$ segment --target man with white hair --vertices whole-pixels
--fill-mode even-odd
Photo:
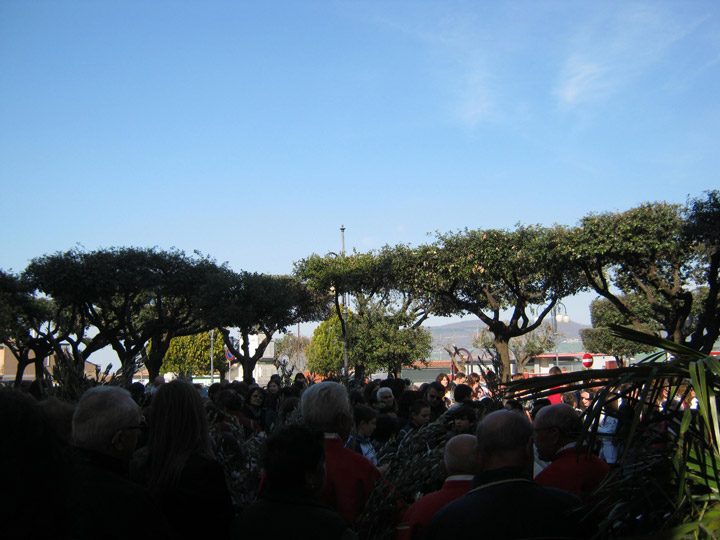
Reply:
[[[72,437],[74,445],[73,483],[70,495],[71,505],[74,509],[72,521],[72,539],[155,539],[168,538],[168,528],[161,514],[146,489],[128,479],[128,463],[135,449],[143,426],[141,412],[128,391],[115,386],[97,386],[86,391],[79,400],[72,421]],[[107,509],[112,509],[113,515],[122,516],[118,519],[112,519]]]
[[[381,408],[385,410],[396,410],[394,395],[392,389],[386,386],[378,388],[376,395],[377,399],[377,408],[380,409]]]
[[[327,381],[311,385],[303,394],[301,400],[302,421],[309,426],[325,433],[325,444],[327,477],[324,487],[319,495],[319,499],[335,509],[352,524],[363,511],[375,484],[381,477],[380,472],[370,461],[358,453],[344,447],[345,441],[348,439],[353,421],[353,412],[347,391],[341,384]]]

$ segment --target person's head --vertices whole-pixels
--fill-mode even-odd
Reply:
[[[445,388],[439,381],[434,381],[428,385],[425,393],[425,397],[427,401],[433,409],[440,408],[445,406],[444,401]]]
[[[511,466],[520,467],[531,470],[534,455],[532,446],[533,428],[527,417],[508,410],[501,410],[490,413],[480,423],[477,430],[478,452],[479,459],[482,470],[488,470]]]
[[[584,410],[588,408],[592,402],[593,396],[591,392],[587,390],[582,390],[579,395],[579,404],[581,409]]]
[[[136,447],[142,427],[140,409],[127,390],[114,386],[96,386],[86,391],[81,397],[76,407],[72,420],[72,438],[75,445],[82,448],[91,450],[125,460],[129,460]]]
[[[304,423],[315,429],[328,433],[337,433],[344,441],[349,435],[353,419],[353,413],[347,391],[340,383],[325,381],[311,386],[303,393],[301,400],[301,411]]]
[[[295,375],[294,380],[294,382],[301,382],[305,384],[307,384],[307,379],[303,372],[299,372]]]
[[[220,390],[215,397],[215,403],[220,410],[231,413],[241,411],[245,402],[243,398],[236,392],[229,388],[228,389]]]
[[[473,391],[471,387],[465,384],[459,384],[455,387],[454,394],[454,399],[456,403],[462,403],[472,400]]]
[[[551,461],[559,449],[577,438],[579,426],[579,414],[574,408],[566,404],[561,403],[548,406],[541,409],[537,414],[534,421],[535,442],[540,460]]]
[[[464,384],[467,378],[466,374],[463,372],[458,372],[454,377],[454,382],[457,384]]]
[[[534,421],[537,414],[542,408],[549,406],[553,403],[547,398],[539,398],[534,401],[530,414],[531,419]]]
[[[474,433],[476,428],[477,418],[477,412],[471,405],[462,405],[451,411],[454,423],[453,430],[457,433]]]
[[[325,467],[324,437],[322,432],[313,429],[308,426],[296,424],[288,424],[267,439],[263,447],[261,458],[267,484],[269,489],[306,489],[316,493],[323,488],[326,474]]]
[[[155,395],[150,412],[148,445],[164,448],[170,451],[187,453],[200,452],[212,455],[206,412],[203,405],[202,399],[192,384],[182,380],[177,379],[162,386]]]
[[[474,435],[466,434],[460,434],[451,438],[446,444],[444,451],[443,461],[445,470],[448,476],[457,475],[466,475],[475,474],[478,468],[477,453],[477,439]]]
[[[447,388],[449,384],[449,379],[448,375],[444,373],[439,373],[436,378],[436,382],[440,383],[444,388]]]
[[[265,394],[262,388],[258,386],[254,386],[249,390],[248,397],[248,403],[251,408],[258,408],[262,407],[265,398]]]
[[[148,444],[150,477],[147,484],[153,493],[159,492],[166,486],[177,483],[187,461],[192,454],[204,454],[213,456],[206,414],[202,399],[193,385],[179,378],[161,386],[154,396],[150,412]]]
[[[216,402],[217,396],[220,391],[223,390],[223,385],[220,383],[216,382],[216,383],[211,384],[209,388],[208,387],[208,392],[207,394],[209,399],[214,403]]]
[[[271,379],[268,383],[266,389],[267,387],[267,393],[271,395],[278,394],[280,391],[281,386],[280,385],[277,380],[273,379]]]
[[[138,405],[142,406],[143,402],[145,398],[145,388],[143,384],[139,382],[133,382],[129,387],[129,391],[133,399]]]
[[[376,427],[377,412],[371,407],[364,405],[356,405],[353,410],[354,414],[354,420],[356,431],[360,437],[367,438],[371,437]]]
[[[380,387],[377,391],[377,399],[378,405],[382,405],[391,406],[391,408],[394,403],[394,397],[392,389],[388,387]]]
[[[153,380],[153,386],[157,388],[158,387],[165,383],[165,379],[164,376],[160,375],[157,375]]]
[[[518,412],[524,415],[524,408],[522,404],[517,400],[513,399],[509,399],[504,403],[504,408],[511,411]]]
[[[379,443],[384,443],[391,439],[397,432],[400,426],[397,417],[390,415],[380,413],[377,417],[375,430],[373,434],[373,439]]]
[[[548,374],[551,375],[558,375],[562,374],[562,373],[561,369],[557,366],[553,366],[549,369]]]
[[[417,427],[423,427],[429,423],[431,415],[429,402],[423,400],[415,400],[410,407],[410,421]]]

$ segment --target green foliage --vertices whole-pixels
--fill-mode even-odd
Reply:
[[[306,350],[307,358],[307,367],[309,371],[327,376],[337,376],[341,373],[343,366],[343,348],[341,338],[342,334],[340,321],[337,315],[333,314],[319,325],[315,330],[311,341]],[[353,354],[349,351],[348,357],[350,365],[352,365]]]
[[[597,298],[590,304],[592,328],[580,330],[584,349],[588,352],[612,355],[619,361],[619,365],[623,365],[625,360],[640,354],[653,352],[653,348],[644,344],[616,337],[610,328],[611,325],[631,326],[630,320],[613,305],[609,300],[602,298]],[[622,298],[623,303],[633,306],[633,311],[643,318],[645,328],[655,328],[649,308],[641,296],[634,294]]]
[[[436,243],[416,249],[414,286],[437,298],[433,305],[437,314],[446,315],[471,313],[480,318],[493,336],[494,345],[502,364],[503,377],[510,377],[510,340],[529,333],[540,327],[544,318],[561,298],[576,292],[582,287],[579,274],[568,265],[557,248],[565,240],[565,230],[559,226],[552,229],[537,226],[519,226],[514,230],[467,230],[458,233],[439,235]]]
[[[163,251],[157,249],[121,248],[110,248],[87,252],[74,250],[36,258],[30,264],[24,274],[36,290],[50,296],[62,308],[72,311],[82,327],[93,326],[98,332],[100,344],[82,349],[84,358],[104,344],[110,344],[117,354],[123,367],[130,366],[143,351],[151,337],[155,344],[146,363],[152,378],[158,374],[169,342],[173,337],[196,333],[209,328],[204,311],[215,304],[212,274],[218,273],[221,269],[209,258],[189,257],[179,250]]]
[[[554,386],[565,385],[568,391],[584,388],[601,388],[583,417],[584,429],[579,437],[594,444],[601,415],[610,414],[618,417],[619,425],[616,442],[621,450],[619,463],[592,499],[594,511],[601,518],[596,538],[640,537],[647,538],[716,538],[720,531],[720,433],[718,411],[718,397],[720,390],[720,361],[683,345],[615,325],[610,326],[616,337],[667,351],[675,356],[671,361],[665,361],[665,352],[657,354],[645,361],[626,368],[572,373],[524,380],[510,385],[511,396],[521,399],[546,395]],[[696,393],[699,405],[696,410],[686,406],[692,396],[691,391]],[[619,410],[615,408],[621,398],[622,404]]]
[[[510,339],[508,346],[513,358],[515,359],[517,372],[521,373],[527,364],[533,357],[554,349],[556,345],[556,338],[549,323],[545,323],[529,333]],[[497,356],[497,352],[495,348],[495,341],[493,337],[486,328],[481,328],[472,341],[472,347],[483,349],[492,356]]]
[[[404,367],[409,367],[417,362],[424,363],[432,347],[432,336],[421,327],[412,327],[413,318],[411,314],[400,312],[391,312],[385,305],[360,296],[357,301],[357,312],[347,311],[348,364],[358,374],[373,373],[382,369],[397,373]],[[342,330],[339,318],[334,314],[315,329],[308,353],[308,369],[327,376],[340,374],[343,366]]]
[[[592,214],[582,219],[579,225],[570,232],[567,243],[562,246],[569,261],[581,270],[589,287],[611,302],[636,330],[654,333],[664,332],[675,343],[689,342],[697,349],[710,352],[720,333],[720,313],[718,309],[720,250],[717,231],[720,220],[720,195],[715,191],[706,194],[706,199],[695,199],[687,206],[664,203],[650,203],[619,213]]]
[[[172,372],[180,376],[199,376],[210,375],[211,336],[209,331],[203,333],[173,338],[166,353],[161,371],[161,374]],[[224,347],[220,335],[216,333],[212,345],[214,369],[216,369],[226,362]]]
[[[244,272],[237,274],[227,270],[220,285],[223,297],[219,307],[215,313],[218,329],[222,334],[225,345],[243,366],[243,379],[247,382],[252,382],[252,372],[257,362],[263,355],[271,341],[274,334],[300,322],[319,320],[327,310],[327,295],[317,294],[293,276],[277,276]],[[253,334],[258,334],[262,336],[256,351],[249,353],[249,336]],[[228,327],[237,327],[241,338],[239,344],[233,340]]]
[[[447,415],[443,415],[436,421],[418,430],[409,433],[400,441],[392,440],[377,451],[378,463],[387,467],[386,477],[392,487],[388,490],[388,484],[384,482],[376,483],[362,515],[357,518],[356,528],[362,538],[382,540],[395,538],[397,521],[398,523],[402,509],[397,502],[402,501],[409,505],[418,498],[441,488],[446,475],[441,466],[445,445],[452,435],[447,427]]]

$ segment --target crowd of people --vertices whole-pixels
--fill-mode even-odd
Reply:
[[[439,375],[435,381],[416,387],[401,378],[364,382],[351,391],[333,380],[310,384],[300,372],[289,385],[276,375],[264,387],[238,382],[215,383],[207,390],[183,380],[131,386],[130,391],[114,386],[96,386],[86,391],[74,405],[49,398],[40,402],[15,390],[1,390],[2,458],[15,490],[3,506],[5,538],[154,538],[278,538],[288,534],[300,538],[353,539],[364,534],[359,522],[373,493],[380,492],[394,510],[394,532],[400,540],[445,538],[482,529],[487,538],[581,538],[588,534],[588,521],[580,510],[606,478],[618,455],[616,432],[623,417],[616,399],[606,403],[597,443],[579,442],[582,412],[596,399],[590,390],[562,393],[525,403],[494,399],[478,374]],[[443,432],[442,464],[446,477],[439,491],[401,496],[389,480],[387,459],[432,424]],[[245,468],[258,467],[260,480],[249,495],[238,497],[226,462],[221,457],[233,454]],[[262,446],[259,465],[242,450],[249,440]],[[524,507],[518,519],[519,502]]]

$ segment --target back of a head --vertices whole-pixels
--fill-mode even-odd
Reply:
[[[548,406],[552,405],[552,402],[547,398],[539,398],[534,401],[532,407],[530,414],[532,420],[534,420],[540,410]]]
[[[535,420],[537,428],[556,427],[560,432],[563,439],[568,442],[575,439],[579,433],[580,425],[580,414],[572,407],[563,403],[551,405],[543,408],[537,413]]]
[[[114,386],[96,386],[86,391],[79,400],[72,418],[72,436],[74,444],[79,447],[102,452],[109,448],[112,443],[113,436],[120,430],[128,426],[137,425],[140,418],[140,410],[127,390]]]
[[[532,436],[533,432],[532,424],[525,416],[512,411],[500,410],[488,414],[479,425],[477,430],[478,454],[485,459],[498,456],[511,458],[522,453]]]
[[[478,465],[477,458],[477,438],[469,434],[461,434],[453,437],[447,442],[444,451],[444,464],[448,475],[473,474],[477,472]]]
[[[457,384],[454,391],[454,399],[456,403],[462,403],[467,400],[471,400],[473,391],[471,387],[465,384]]]
[[[304,423],[315,429],[325,432],[335,432],[338,426],[337,424],[339,417],[352,422],[353,414],[347,391],[343,385],[335,382],[324,381],[310,386],[303,394],[301,400],[301,411]]]
[[[201,398],[193,385],[180,379],[161,385],[154,397],[150,413],[150,425],[148,445],[151,449],[159,450],[163,453],[176,452],[188,455],[194,452],[211,454],[209,435],[206,412]]]
[[[304,487],[307,473],[315,472],[325,457],[322,432],[313,429],[308,426],[296,424],[291,424],[282,428],[266,440],[262,454],[262,461],[269,487],[274,489],[293,488],[298,489]]]
[[[360,404],[361,405],[356,405],[353,409],[354,420],[356,427],[361,422],[369,422],[377,418],[378,414],[376,410],[369,406]]]

